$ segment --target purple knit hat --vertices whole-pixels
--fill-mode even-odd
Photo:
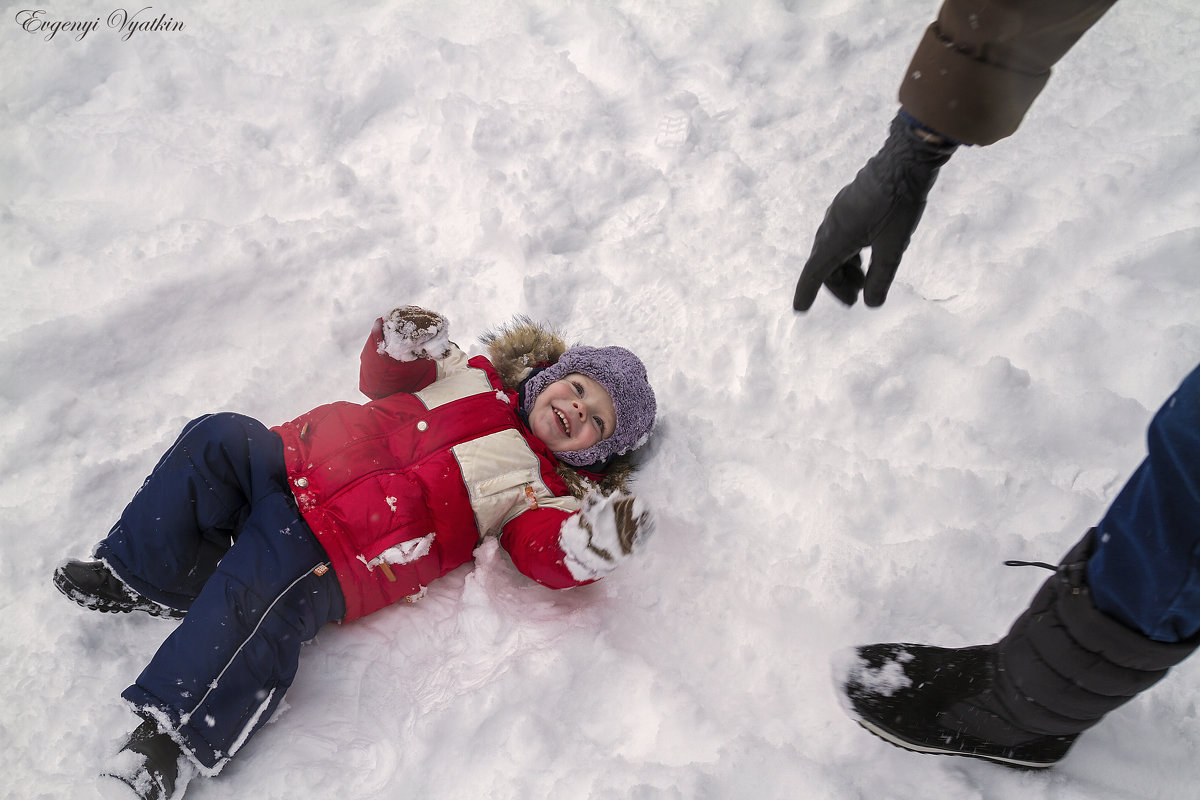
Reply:
[[[598,382],[612,398],[616,415],[615,429],[611,436],[584,450],[557,452],[556,457],[573,466],[587,466],[633,450],[645,443],[653,427],[656,413],[656,402],[643,362],[629,350],[615,345],[599,348],[581,345],[566,350],[556,363],[529,378],[524,385],[524,408],[531,409],[537,397],[545,387],[571,373],[580,373]]]

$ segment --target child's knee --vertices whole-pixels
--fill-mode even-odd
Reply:
[[[1172,451],[1184,450],[1194,456],[1200,453],[1200,365],[1184,379],[1179,387],[1157,412],[1150,426],[1149,435],[1151,452],[1157,447],[1165,446]]]
[[[188,423],[185,429],[185,437],[212,441],[244,441],[248,435],[260,429],[266,429],[258,421],[244,415],[230,412],[204,415]]]

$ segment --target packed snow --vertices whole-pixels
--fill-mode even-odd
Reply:
[[[832,676],[854,643],[904,641],[956,646],[996,640],[1047,574],[1001,566],[1005,558],[1055,560],[1093,524],[1142,457],[1148,419],[1200,357],[1200,17],[1192,0],[1120,2],[1063,62],[1018,134],[991,147],[959,151],[944,170],[885,307],[844,309],[825,292],[808,315],[791,311],[792,288],[828,202],[883,141],[903,70],[937,2],[798,0],[537,0],[238,3],[211,0],[146,10],[173,20],[161,30],[110,26],[112,7],[47,1],[34,31],[13,3],[0,16],[0,459],[0,675],[0,796],[28,800],[86,797],[137,719],[118,698],[176,622],[88,613],[61,597],[49,580],[60,560],[87,555],[187,419],[229,409],[275,424],[328,401],[357,399],[357,357],[376,317],[411,302],[446,314],[453,342],[479,353],[478,335],[523,313],[556,326],[573,341],[629,346],[646,360],[661,410],[635,489],[658,523],[644,551],[597,585],[556,593],[521,577],[493,540],[418,600],[318,634],[279,713],[218,777],[193,781],[189,799],[726,798],[1109,800],[1194,798],[1200,781],[1199,657],[1088,732],[1059,767],[1031,775],[972,760],[909,754],[866,733],[841,709]]]

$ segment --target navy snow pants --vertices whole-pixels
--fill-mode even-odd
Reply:
[[[124,582],[151,599],[188,612],[124,696],[142,714],[152,718],[214,775],[256,730],[269,720],[295,676],[302,643],[312,638],[323,624],[344,617],[344,599],[326,554],[297,510],[287,482],[282,440],[255,419],[225,412],[192,420],[156,466],[95,552]]]
[[[1195,368],[1157,412],[1148,430],[1148,455],[1112,503],[1097,528],[1098,545],[1088,564],[1088,578],[1097,608],[1157,641],[1176,642],[1188,639],[1200,630],[1200,367]]]

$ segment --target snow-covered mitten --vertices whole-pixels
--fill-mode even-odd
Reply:
[[[574,578],[580,581],[597,579],[609,573],[621,562],[628,558],[638,546],[648,538],[654,527],[653,518],[640,500],[630,493],[619,490],[606,496],[596,489],[585,494],[582,510],[565,521],[561,530],[559,544],[566,556],[565,563]]]
[[[448,337],[448,321],[443,315],[415,306],[397,307],[385,317],[383,323],[383,340],[379,351],[397,360],[406,362],[422,358],[437,360],[446,357],[451,349]]]

